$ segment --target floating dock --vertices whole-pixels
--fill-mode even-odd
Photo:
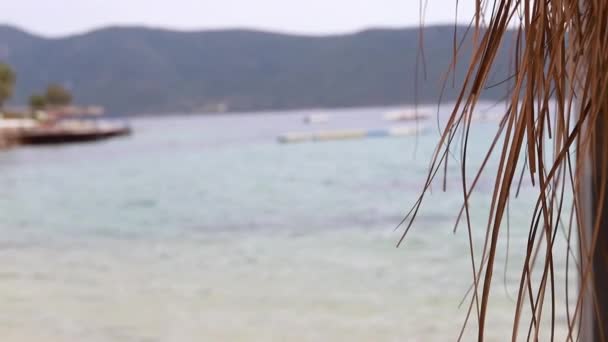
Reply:
[[[395,127],[383,129],[361,130],[337,130],[313,132],[292,132],[281,135],[278,138],[278,142],[283,143],[293,143],[317,141],[344,140],[349,139],[357,139],[381,137],[393,137],[412,136],[421,133],[426,127],[419,125],[417,126],[413,126]]]

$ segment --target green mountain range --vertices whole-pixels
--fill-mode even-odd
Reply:
[[[453,57],[454,26],[428,26],[421,32],[418,28],[394,29],[372,29],[352,34],[324,36],[300,36],[244,30],[185,32],[136,27],[113,27],[61,38],[46,38],[33,35],[9,26],[0,26],[0,60],[10,64],[16,71],[18,80],[13,104],[25,104],[30,93],[42,91],[49,83],[59,83],[70,89],[77,103],[104,105],[110,113],[129,114],[184,112],[204,112],[218,110],[243,111],[324,107],[370,106],[436,102],[439,97],[443,77]],[[450,78],[443,96],[444,101],[454,100],[468,66],[471,50],[471,37],[463,40],[454,79]],[[510,64],[504,48],[488,83],[500,83],[484,92],[483,97],[490,100],[504,98],[508,84],[499,82],[508,77]],[[457,43],[461,41],[467,27],[456,27]],[[422,32],[424,49],[418,49]]]

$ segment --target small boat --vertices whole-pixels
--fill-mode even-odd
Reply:
[[[398,110],[389,112],[384,115],[384,120],[389,121],[404,121],[425,120],[430,117],[430,113],[422,112],[415,110]]]
[[[475,113],[477,114],[473,114],[472,119],[474,121],[483,123],[484,122],[493,122],[500,121],[500,116],[494,114],[484,113]]]
[[[319,114],[313,114],[305,116],[303,120],[305,124],[314,124],[325,123],[329,121],[329,117],[327,114],[321,113]]]

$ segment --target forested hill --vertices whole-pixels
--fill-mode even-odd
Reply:
[[[429,26],[424,29],[424,68],[419,64],[418,87],[415,80],[420,32],[418,28],[396,29],[373,29],[346,35],[318,36],[301,36],[242,30],[185,32],[133,27],[113,27],[67,37],[50,39],[32,35],[12,27],[0,26],[0,59],[14,67],[18,78],[16,93],[12,103],[23,104],[31,93],[44,89],[48,83],[57,82],[67,86],[78,103],[104,105],[111,112],[129,114],[207,111],[225,106],[229,110],[252,110],[389,105],[412,103],[416,97],[422,102],[436,102],[439,96],[442,78],[452,59],[454,26]],[[467,67],[471,48],[468,38],[464,43],[457,67],[455,84],[459,84]],[[507,77],[509,68],[505,52],[498,56],[497,67],[489,83],[496,83]],[[486,99],[504,98],[507,84],[501,84],[483,93]],[[444,96],[445,100],[455,99],[458,87],[453,87],[451,78]],[[457,29],[459,37],[465,32],[464,26]]]

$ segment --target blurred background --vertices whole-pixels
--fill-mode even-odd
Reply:
[[[468,66],[472,38],[464,34],[474,12],[474,1],[435,1],[399,0],[220,1],[20,0],[0,4],[0,146],[0,336],[5,341],[455,341],[465,320],[468,301],[461,305],[472,283],[469,240],[465,229],[452,233],[463,198],[458,157],[449,164],[445,194],[439,180],[429,194],[413,230],[400,248],[395,248],[405,228],[398,226],[421,192],[443,120],[450,112]],[[497,257],[496,284],[505,288],[494,293],[488,341],[502,341],[511,331],[514,303],[534,199],[525,179],[519,197],[510,207],[509,248]],[[510,62],[503,48],[482,101],[475,112],[467,167],[473,176],[499,126]],[[484,238],[496,160],[491,160],[472,201],[473,240],[477,251]],[[453,57],[454,41],[463,46],[452,75],[445,77]],[[465,331],[465,340],[474,340],[475,321]],[[558,317],[557,333],[564,332],[566,317]],[[555,255],[556,268],[565,263],[564,256]],[[556,273],[558,287],[565,275]]]

